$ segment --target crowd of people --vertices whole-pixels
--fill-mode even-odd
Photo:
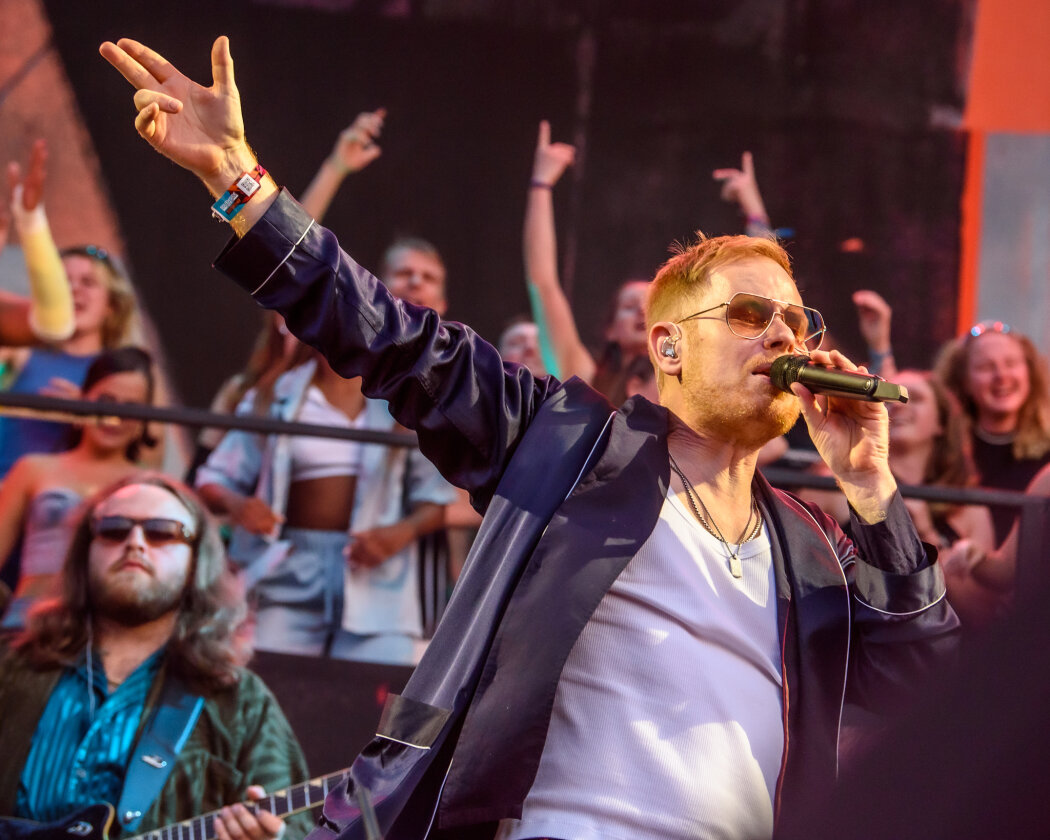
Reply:
[[[582,336],[559,280],[553,193],[576,153],[541,122],[524,203],[523,268],[531,315],[510,314],[494,349],[466,327],[446,320],[446,268],[437,246],[417,236],[392,241],[374,278],[347,257],[336,270],[317,255],[337,244],[320,223],[346,178],[379,160],[387,111],[362,112],[342,134],[297,202],[279,191],[243,143],[239,107],[187,95],[233,86],[228,43],[220,38],[213,50],[214,88],[199,88],[136,41],[104,45],[103,54],[137,90],[138,133],[221,195],[251,180],[230,223],[240,239],[218,266],[269,308],[249,360],[218,391],[212,411],[358,430],[418,433],[418,447],[206,428],[183,475],[162,474],[164,436],[141,421],[100,417],[80,424],[0,415],[0,548],[6,597],[0,658],[0,740],[9,758],[0,774],[0,814],[47,822],[103,800],[114,804],[124,831],[147,831],[211,811],[219,840],[275,838],[287,829],[272,813],[236,805],[308,777],[295,737],[270,692],[245,666],[255,650],[419,667],[340,793],[328,798],[319,838],[379,820],[387,837],[424,837],[430,825],[504,839],[624,836],[770,837],[777,820],[838,771],[844,702],[877,707],[949,657],[959,631],[977,636],[1011,610],[1018,566],[1040,558],[1019,557],[1016,508],[901,498],[897,485],[1018,490],[1050,496],[1050,389],[1044,360],[1029,339],[1001,322],[983,322],[947,344],[926,370],[897,370],[892,351],[890,304],[871,290],[851,290],[868,351],[865,369],[908,387],[909,401],[885,406],[769,386],[770,361],[783,353],[808,353],[825,366],[858,370],[842,353],[820,349],[826,331],[820,314],[803,305],[760,193],[751,154],[712,175],[723,198],[739,207],[742,231],[685,245],[651,278],[626,277],[611,289],[607,317],[593,345]],[[43,205],[47,148],[34,143],[25,174],[13,163],[0,223],[0,245],[14,224],[32,295],[0,295],[2,389],[108,403],[170,403],[158,348],[147,339],[132,282],[116,257],[93,245],[55,246]],[[801,411],[816,473],[834,476],[839,490],[774,490],[755,468],[781,460]],[[448,572],[452,597],[432,643],[421,594],[427,563]],[[845,667],[823,635],[849,629]],[[141,763],[165,765],[160,781],[141,781]],[[820,602],[828,589],[847,592],[844,605]],[[435,772],[446,778],[436,793],[418,780]],[[245,268],[272,262],[263,283]],[[337,297],[346,309],[316,315]],[[166,758],[157,742],[180,744]],[[301,837],[310,821],[291,818]]]

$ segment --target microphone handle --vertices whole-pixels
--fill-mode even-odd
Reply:
[[[808,377],[803,374],[796,380],[816,393],[836,397],[873,402],[893,402],[907,403],[909,398],[907,388],[888,381],[872,377],[872,385],[866,393],[860,393],[855,388],[850,390],[836,389],[832,383],[810,382],[805,381]]]

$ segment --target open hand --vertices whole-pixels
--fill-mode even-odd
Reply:
[[[31,148],[29,164],[24,178],[20,164],[12,161],[8,166],[8,186],[12,200],[17,201],[19,206],[13,209],[29,212],[35,209],[41,203],[46,175],[46,163],[48,156],[47,141],[41,138],[36,140]]]
[[[566,169],[574,163],[576,150],[574,146],[564,143],[550,143],[550,125],[548,121],[544,120],[540,122],[531,180],[552,186],[556,184]]]

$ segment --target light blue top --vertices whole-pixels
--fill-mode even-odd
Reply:
[[[456,491],[417,449],[369,444],[363,446],[353,507],[347,528],[352,533],[400,522],[418,503],[450,504],[456,497]],[[415,543],[373,569],[345,570],[343,627],[352,632],[364,634],[391,632],[419,635],[423,631],[418,596],[418,553]],[[263,436],[239,430],[230,430],[197,473],[196,485],[219,484],[243,495],[256,495],[282,517],[286,511],[292,468],[288,436]],[[312,360],[280,377],[275,384],[270,414],[284,420],[296,419],[317,366]],[[229,554],[234,563],[247,568],[274,542],[236,527],[231,540]],[[365,430],[394,431],[396,424],[385,401],[365,399]],[[251,413],[256,393],[250,390],[236,410],[238,414]]]

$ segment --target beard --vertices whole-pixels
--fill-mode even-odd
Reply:
[[[148,623],[176,610],[181,602],[186,583],[185,579],[168,581],[136,574],[134,580],[120,574],[90,571],[88,583],[89,597],[94,613],[127,627],[134,627]]]
[[[755,395],[742,390],[727,392],[714,387],[701,385],[689,390],[684,397],[691,426],[715,437],[742,446],[758,449],[770,441],[783,435],[796,424],[802,409],[796,396],[769,387],[774,391],[769,401],[757,408]]]

